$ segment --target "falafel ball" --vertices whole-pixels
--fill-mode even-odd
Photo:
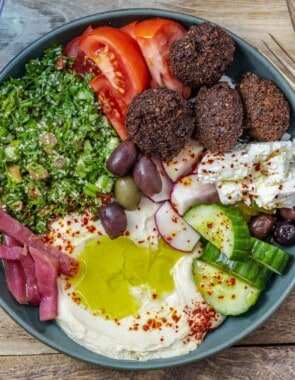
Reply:
[[[202,87],[199,92],[196,99],[196,128],[193,136],[200,141],[204,146],[212,152],[223,152],[228,151],[236,144],[237,140],[243,133],[243,105],[238,91],[230,87],[228,83],[224,82],[221,82],[211,87]]]
[[[245,125],[244,123],[245,132],[251,137],[259,141],[272,141],[279,140],[289,127],[290,117],[290,106],[283,92],[277,87],[275,83],[270,80],[262,79],[252,73],[247,73],[242,80],[240,84],[239,89],[245,110]]]
[[[193,110],[188,102],[181,97],[176,92],[165,87],[158,87],[160,88],[149,89],[134,97],[131,103],[127,114],[126,125],[130,137],[144,155],[157,157],[164,161],[168,162],[178,153],[188,140],[193,132],[195,123]]]
[[[175,77],[185,84],[191,87],[199,87],[205,85],[211,85],[217,82],[233,60],[235,49],[235,43],[229,34],[219,27],[208,22],[205,22],[199,25],[194,25],[190,27],[187,33],[183,37],[172,44],[169,55],[169,63],[171,71]]]

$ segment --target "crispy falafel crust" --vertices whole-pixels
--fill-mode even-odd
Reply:
[[[252,73],[246,73],[240,84],[239,89],[245,109],[245,121],[244,125],[245,131],[251,137],[260,141],[272,141],[279,140],[289,127],[290,119],[290,106],[283,92],[277,87],[275,83],[269,80],[259,78],[258,76]]]
[[[196,99],[196,128],[193,136],[198,139],[204,146],[212,152],[222,152],[229,151],[236,143],[238,138],[242,135],[243,131],[242,125],[243,123],[243,105],[239,94],[237,90],[233,89],[226,82],[222,82],[210,87],[202,87],[199,92]]]
[[[169,63],[171,71],[180,81],[192,87],[199,87],[205,85],[210,85],[217,82],[233,60],[235,49],[235,43],[229,34],[219,27],[208,22],[205,22],[199,25],[194,25],[190,27],[186,35],[172,44],[169,56]]]
[[[194,129],[194,114],[193,110],[187,101],[180,97],[176,92],[165,87],[158,87],[160,88],[149,89],[134,97],[131,103],[127,114],[126,125],[128,131],[131,138],[142,152],[144,154],[151,157],[157,157],[166,162],[170,161],[182,148],[191,136]]]

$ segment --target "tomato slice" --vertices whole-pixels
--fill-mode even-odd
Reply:
[[[149,74],[146,64],[140,49],[135,41],[126,33],[119,29],[106,26],[99,27],[82,35],[79,41],[79,46],[89,59],[94,61],[100,70],[110,83],[114,90],[121,95],[121,98],[128,106],[135,95],[145,90],[148,84]]]
[[[114,89],[109,81],[104,74],[100,74],[92,79],[89,83],[97,95],[100,104],[103,112],[117,132],[119,136],[122,140],[126,140],[128,138],[128,134],[127,130],[125,126],[125,121],[128,107],[124,101],[119,93]]]
[[[84,77],[86,73],[92,73],[97,76],[100,72],[99,68],[96,65],[91,59],[88,59],[82,50],[79,46],[79,42],[81,37],[80,35],[69,42],[63,52],[65,56],[70,57],[74,59],[73,66],[72,64],[71,68],[78,76]],[[84,33],[90,32],[93,28],[89,26]]]
[[[130,35],[139,45],[152,77],[152,86],[165,86],[177,92],[185,98],[188,98],[191,92],[191,89],[183,84],[171,74],[169,67],[169,51],[173,42],[181,38],[186,32],[185,28],[178,23],[171,20],[160,18],[132,22],[121,29]]]

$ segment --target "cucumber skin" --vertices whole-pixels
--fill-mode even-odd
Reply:
[[[247,223],[239,212],[235,208],[216,204],[210,205],[197,205],[192,208],[184,215],[184,219],[194,228],[209,241],[224,253],[229,259],[243,262],[247,261],[251,250],[250,235]],[[207,225],[212,222],[215,222],[222,212],[221,218],[227,218],[233,233],[233,248],[228,252],[222,246],[222,242],[216,241],[215,236],[213,238],[209,236],[208,232],[210,231]],[[207,222],[202,222],[198,224],[199,217],[198,214],[207,213],[211,210],[212,212],[212,219]],[[228,230],[223,224],[220,228]],[[226,245],[225,241],[224,247]],[[206,223],[206,226],[203,224]]]
[[[288,265],[293,257],[291,254],[283,250],[278,247],[268,243],[255,238],[251,238],[252,252],[252,257],[254,260],[268,268],[272,271],[280,275],[283,275]]]
[[[250,285],[246,282],[230,274],[197,259],[195,259],[193,265],[193,276],[197,287],[207,304],[212,307],[221,314],[226,315],[236,316],[246,312],[256,303],[261,292],[259,289]]]
[[[207,263],[213,266],[215,266],[225,271],[230,272],[234,275],[247,282],[258,289],[261,290],[265,289],[268,284],[273,272],[266,267],[256,262],[251,258],[249,258],[249,261],[243,263],[231,260],[227,256],[221,252],[214,246],[208,242],[204,249],[203,254],[199,258],[199,260]]]

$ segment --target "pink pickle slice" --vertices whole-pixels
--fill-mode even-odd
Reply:
[[[46,252],[49,254],[58,261],[58,272],[66,275],[71,277],[75,275],[77,271],[78,267],[78,261],[59,250],[53,246],[47,243],[43,242],[41,237],[34,235],[34,237],[28,242],[28,246],[33,247],[38,250],[41,250]]]
[[[23,245],[21,244],[15,239],[10,236],[3,234],[2,233],[3,239],[3,245],[7,247],[20,247]]]
[[[55,319],[57,315],[57,298],[58,292],[57,287],[58,261],[50,255],[45,251],[39,250],[33,247],[29,247],[29,251],[31,254],[35,264],[35,272],[37,280],[39,290],[41,297],[39,312],[40,320],[43,321]]]
[[[35,264],[33,259],[31,255],[29,254],[28,254],[21,256],[20,260],[24,273],[26,281],[26,290],[27,296],[29,303],[35,305],[39,305],[41,300],[41,296],[39,291],[38,284],[35,272]],[[28,253],[28,249],[25,245],[24,250]]]
[[[41,238],[36,235],[29,229],[8,214],[0,208],[0,231],[11,238],[24,245],[32,246],[32,247],[46,251],[51,255],[58,260],[59,264],[59,272],[68,276],[72,276],[76,273],[78,268],[78,264],[75,259],[70,257],[56,248],[49,244],[44,243]]]
[[[5,276],[8,288],[11,293],[16,300],[21,304],[27,304],[29,303],[26,291],[26,281],[23,269],[21,263],[17,260],[8,260],[4,259],[3,262]]]
[[[26,253],[23,247],[18,246],[12,247],[14,246],[8,247],[3,245],[1,246],[0,247],[0,259],[16,260],[20,260],[22,257],[26,255]]]

